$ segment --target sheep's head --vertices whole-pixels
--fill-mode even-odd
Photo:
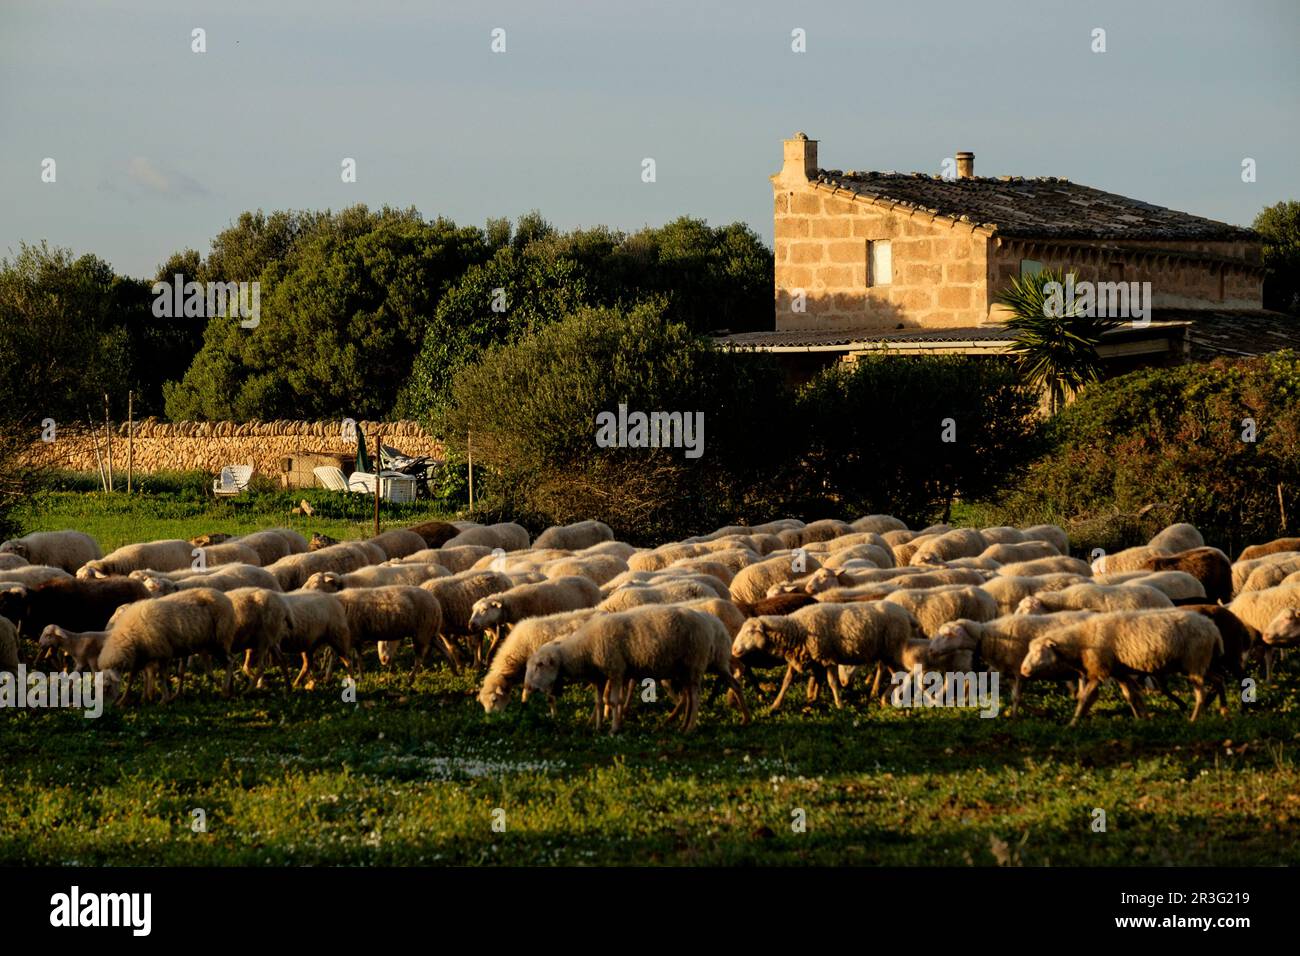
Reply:
[[[470,630],[476,632],[499,626],[505,622],[506,614],[503,602],[496,598],[481,598],[473,607],[469,624]]]
[[[858,668],[858,665],[846,665],[842,664],[837,666],[837,675],[841,687],[848,687],[852,679]]]
[[[762,650],[767,647],[770,639],[770,624],[762,617],[754,617],[746,620],[737,634],[732,646],[732,656],[736,658],[742,658],[747,654]]]
[[[819,568],[810,575],[806,581],[803,590],[809,594],[816,594],[829,589],[840,586],[847,586],[852,584],[851,578],[847,574],[826,568]]]
[[[328,593],[336,593],[344,589],[340,575],[335,572],[316,572],[309,576],[302,586],[302,590],[313,590]]]
[[[170,594],[179,590],[179,585],[171,579],[159,574],[144,571],[140,579],[146,589],[151,595],[158,596]]]
[[[479,693],[478,698],[486,713],[494,713],[504,710],[508,702],[509,693],[505,687],[498,683],[485,681]]]
[[[1026,655],[1021,665],[1020,672],[1023,677],[1031,678],[1043,673],[1054,669],[1058,666],[1059,660],[1054,641],[1047,637],[1041,637],[1030,642]]]
[[[936,630],[932,646],[932,652],[937,655],[944,655],[957,650],[967,650],[974,649],[977,645],[977,640],[966,625],[971,622],[963,620],[949,621]]]
[[[1263,642],[1271,646],[1289,647],[1300,644],[1300,609],[1294,608],[1285,608],[1278,613],[1269,624],[1263,633],[1262,638]]]
[[[1094,575],[1098,575],[1106,573],[1106,555],[1103,554],[1091,563],[1091,569]]]
[[[102,569],[102,563],[97,561],[90,561],[77,570],[75,576],[80,579],[98,579],[110,576]]]
[[[804,590],[803,586],[798,583],[785,582],[785,583],[775,584],[768,588],[764,595],[767,597],[773,597],[780,594],[800,592]]]
[[[916,566],[946,567],[948,563],[936,553],[932,552],[914,555],[911,565]]]
[[[525,702],[530,693],[540,693],[550,695],[559,676],[562,662],[559,648],[552,644],[547,644],[538,649],[529,657],[526,668],[523,695]]]
[[[122,685],[122,674],[116,669],[110,668],[100,672],[103,677],[103,693],[105,701],[115,701],[120,697]]]
[[[23,542],[16,540],[9,540],[0,545],[0,553],[5,553],[17,555],[25,560],[30,560],[30,553],[27,545]]]
[[[397,641],[380,641],[377,645],[377,653],[380,664],[386,666],[392,661],[399,645]]]
[[[1036,595],[1028,595],[1018,604],[1015,613],[1021,615],[1040,615],[1048,613],[1048,609],[1042,599]]]

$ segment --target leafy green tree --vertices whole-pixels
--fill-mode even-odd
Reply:
[[[1046,394],[1053,414],[1085,385],[1101,378],[1102,364],[1096,349],[1103,333],[1117,324],[1115,320],[1101,315],[1086,315],[1081,302],[1065,302],[1059,295],[1054,300],[1047,288],[1054,282],[1058,290],[1066,284],[1062,271],[1044,270],[1036,274],[1014,277],[1008,287],[997,295],[997,301],[1009,307],[1013,314],[1004,324],[1015,340],[1012,350],[1018,368],[1026,381]]]
[[[1263,263],[1267,270],[1264,286],[1264,307],[1300,315],[1300,201],[1285,201],[1263,209],[1255,219],[1252,227],[1263,236]]]

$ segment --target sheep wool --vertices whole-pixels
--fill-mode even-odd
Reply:
[[[1201,534],[1193,525],[1185,523],[1179,523],[1168,526],[1153,537],[1147,545],[1153,549],[1176,553],[1204,547],[1205,542]]]
[[[550,527],[543,531],[533,543],[533,548],[561,548],[571,550],[579,550],[604,542],[614,540],[614,533],[608,525],[600,521],[586,520],[567,525]]]
[[[102,552],[94,538],[81,532],[70,530],[47,532],[34,532],[19,538],[6,540],[0,546],[0,554],[8,554],[23,559],[27,564],[52,566],[73,574],[85,563],[102,558]]]
[[[815,557],[807,555],[798,557],[778,556],[747,566],[734,576],[730,589],[730,598],[738,603],[753,603],[765,597],[772,586],[792,581],[804,574],[818,570],[821,566]]]
[[[898,604],[912,613],[925,636],[932,635],[944,624],[955,619],[962,618],[984,621],[998,617],[997,599],[981,588],[971,585],[952,585],[928,589],[898,589],[885,596],[882,601]]]
[[[1087,610],[1099,612],[1110,612],[1168,608],[1174,606],[1165,592],[1138,584],[1105,585],[1090,583],[1081,583],[1056,591],[1036,593],[1025,597],[1016,608],[1016,613],[1022,615],[1044,615],[1056,612]]]
[[[480,599],[475,603],[469,623],[470,632],[475,632],[512,625],[526,618],[596,606],[601,603],[602,595],[598,586],[586,577],[568,576],[544,580],[538,583],[521,585]]]
[[[126,545],[101,558],[88,561],[77,570],[76,576],[80,578],[126,575],[132,571],[149,569],[165,572],[190,567],[194,558],[192,553],[195,549],[188,541],[176,539],[164,540]]]
[[[1242,593],[1228,605],[1228,609],[1246,625],[1262,633],[1266,631],[1278,614],[1287,608],[1300,609],[1300,584],[1295,584]]]
[[[491,659],[488,671],[479,690],[478,698],[486,712],[500,712],[508,703],[511,690],[524,679],[528,658],[542,645],[571,634],[598,612],[594,607],[525,619],[514,627],[502,642]]]

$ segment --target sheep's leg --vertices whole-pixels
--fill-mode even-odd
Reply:
[[[1134,717],[1138,719],[1144,719],[1148,716],[1140,688],[1131,678],[1119,678],[1117,681],[1122,695],[1129,705]]]
[[[1012,703],[1009,712],[1009,716],[1013,719],[1018,716],[1018,711],[1022,693],[1023,679],[1018,673],[1012,678]]]
[[[884,663],[877,661],[870,693],[870,699],[876,700],[880,700],[882,692],[882,686],[884,678]]]
[[[604,709],[606,705],[605,700],[608,684],[602,685],[599,684],[593,685],[593,694],[594,702],[592,719],[592,723],[595,730],[599,731],[601,725]],[[552,696],[552,712],[554,716],[554,699]]]
[[[1200,676],[1196,675],[1188,675],[1188,679],[1192,684],[1195,697],[1195,702],[1188,722],[1195,722],[1202,710],[1206,700],[1206,692],[1204,679]]]
[[[788,665],[781,685],[775,699],[769,708],[769,713],[773,713],[780,707],[789,688],[792,682],[794,670],[792,665]]]
[[[683,730],[683,734],[688,734],[695,728],[700,702],[700,688],[698,684],[688,683],[683,688],[683,695],[687,702]]]
[[[135,670],[127,671],[126,678],[116,701],[119,706],[124,705],[127,701],[135,676]]]
[[[623,718],[623,703],[622,696],[624,689],[624,681],[620,676],[609,678],[607,686],[611,708],[611,735],[616,734],[621,726]]]
[[[1083,684],[1078,695],[1078,700],[1075,712],[1068,726],[1075,726],[1087,713],[1098,694],[1101,682],[1098,678],[1089,677]]]
[[[836,709],[842,709],[843,706],[840,691],[839,681],[837,671],[834,665],[825,668],[825,675],[827,683],[830,688]]]
[[[294,678],[290,687],[297,687],[309,673],[311,668],[310,652],[302,652],[301,656],[302,660],[301,667],[295,679]],[[285,678],[288,682],[288,665],[286,660],[285,667]]]
[[[817,671],[811,671],[808,676],[806,695],[805,699],[807,704],[811,704],[815,702],[819,694],[819,685]]]
[[[742,726],[750,723],[750,716],[743,692],[742,684],[729,672],[724,671],[719,679],[720,683],[725,682],[730,689],[728,696],[729,700],[733,699],[742,716]]]
[[[1180,711],[1186,711],[1186,704],[1170,690],[1164,677],[1160,675],[1152,677],[1152,681],[1163,696],[1170,700],[1178,707]]]
[[[683,705],[686,700],[686,694],[679,694],[675,703],[668,715],[663,718],[659,724],[660,728],[668,726],[678,715],[682,711]]]

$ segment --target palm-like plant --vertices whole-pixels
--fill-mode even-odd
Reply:
[[[1062,302],[1049,296],[1046,287],[1054,282],[1063,288],[1065,281],[1062,271],[1045,270],[1013,278],[1009,286],[996,296],[996,300],[1010,309],[1013,315],[1004,323],[1015,341],[1010,351],[1016,356],[1017,368],[1026,382],[1046,392],[1052,415],[1085,385],[1099,380],[1102,368],[1096,348],[1103,333],[1119,324],[1116,320],[1096,315],[1085,315],[1078,302]]]

